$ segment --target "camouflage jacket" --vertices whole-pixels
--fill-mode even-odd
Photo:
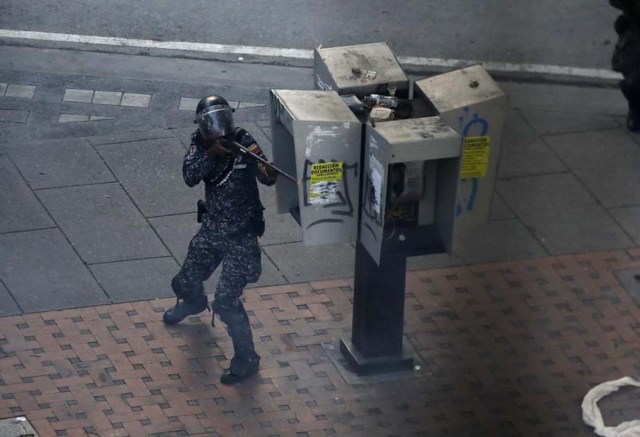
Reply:
[[[182,168],[184,181],[188,186],[193,187],[204,181],[205,189],[205,205],[207,211],[203,218],[203,227],[218,234],[228,236],[235,235],[241,232],[251,232],[256,219],[262,220],[262,209],[256,179],[267,186],[275,183],[276,175],[272,172],[268,172],[266,176],[259,172],[257,168],[257,161],[239,154],[231,154],[226,156],[214,157],[206,153],[206,143],[197,130],[192,136],[190,149],[184,158]],[[235,141],[243,145],[262,158],[267,159],[252,136],[242,128],[236,128]]]
[[[609,0],[610,5],[622,11],[622,15],[617,18],[614,24],[615,31],[619,36],[623,36],[628,33],[640,33],[640,0]]]
[[[631,17],[636,17],[640,12],[640,0],[609,0],[610,5],[620,10],[625,14]]]

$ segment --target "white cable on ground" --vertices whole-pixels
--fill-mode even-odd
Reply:
[[[617,380],[609,381],[600,384],[592,388],[585,396],[582,403],[583,421],[594,428],[594,432],[598,435],[605,437],[640,437],[640,420],[629,421],[621,423],[615,427],[608,427],[604,425],[603,418],[597,403],[600,399],[618,390],[623,386],[633,386],[640,387],[640,382],[630,377],[624,377]]]

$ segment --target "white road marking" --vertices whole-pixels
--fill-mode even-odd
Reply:
[[[203,52],[208,53],[244,55],[297,59],[313,59],[313,50],[254,46],[218,44],[174,41],[159,41],[143,39],[136,39],[57,33],[0,29],[0,38],[22,39],[83,44],[91,44],[122,47],[149,48],[158,49]],[[616,80],[621,79],[621,75],[610,70],[539,64],[487,62],[468,60],[448,59],[406,56],[399,56],[398,61],[404,66],[425,67],[456,68],[481,63],[487,70],[506,73],[524,73],[581,78],[586,79],[599,79]],[[241,55],[238,60],[243,60]]]
[[[620,74],[611,70],[564,66],[548,65],[543,64],[509,63],[466,60],[414,57],[408,57],[398,56],[398,61],[403,65],[422,66],[452,68],[459,68],[475,64],[482,64],[488,71],[512,73],[524,73],[541,74],[553,76],[564,76],[580,78],[601,79],[613,79],[618,80],[623,78]]]
[[[173,50],[195,51],[199,52],[281,57],[300,59],[311,59],[313,55],[311,50],[244,46],[191,42],[169,41],[165,42],[152,40],[94,36],[56,33],[0,29],[0,38],[24,39],[71,43],[134,47],[139,48],[151,48]]]

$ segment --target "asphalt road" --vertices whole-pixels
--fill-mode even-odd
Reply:
[[[0,4],[0,29],[22,30],[172,41],[182,41],[270,47],[311,49],[321,44],[327,47],[381,41],[387,41],[398,56],[408,56],[608,69],[615,39],[613,24],[618,12],[602,0],[572,0],[560,2],[553,0],[447,0],[357,1],[351,0],[335,1],[245,0],[229,1],[193,0],[177,2],[173,0],[113,0],[107,1],[85,0],[40,0],[33,2],[18,0],[3,0]]]

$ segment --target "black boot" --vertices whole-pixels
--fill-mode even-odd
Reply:
[[[236,303],[227,307],[213,304],[214,312],[218,312],[222,321],[227,325],[227,330],[231,338],[234,350],[234,357],[232,358],[230,368],[225,371],[220,379],[221,383],[226,384],[234,384],[242,381],[257,373],[259,369],[260,356],[255,352],[250,323],[247,315],[241,302],[237,301]]]
[[[231,385],[240,382],[248,378],[257,373],[259,369],[260,358],[254,351],[254,358],[246,359],[241,358],[236,355],[232,360],[230,369],[226,369],[221,376],[220,380],[222,384]]]
[[[168,325],[174,325],[180,322],[187,317],[191,315],[195,315],[207,309],[209,309],[207,297],[204,295],[200,295],[199,297],[193,300],[182,300],[178,299],[176,305],[166,311],[163,316],[164,323]]]

